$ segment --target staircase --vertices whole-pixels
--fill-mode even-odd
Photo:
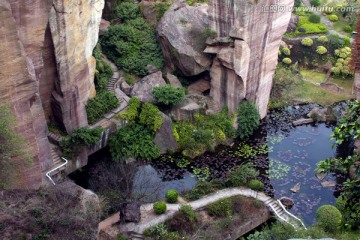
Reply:
[[[55,182],[60,180],[62,177],[62,172],[66,169],[67,161],[66,159],[62,159],[56,151],[55,148],[52,148],[51,151],[51,156],[53,160],[53,164],[50,168],[43,172],[43,173],[55,186]]]
[[[276,201],[275,199],[269,197],[264,203],[265,203],[265,205],[269,207],[271,212],[273,212],[276,217],[282,222],[288,223],[288,224],[292,225],[295,229],[304,228],[306,229],[306,227],[302,221],[298,218],[286,210],[285,208],[279,200]]]
[[[144,238],[144,236],[142,234],[132,231],[130,237],[131,240],[143,240]]]

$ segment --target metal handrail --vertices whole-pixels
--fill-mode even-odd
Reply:
[[[63,159],[65,162],[62,164],[49,171],[45,174],[53,184],[54,185],[56,185],[52,178],[51,179],[50,172],[51,174],[54,170],[55,171],[60,168],[66,165],[67,165],[68,161],[68,160],[62,157],[60,158]]]
[[[276,216],[282,220],[283,221],[289,224],[296,229],[296,226],[290,222],[285,219],[286,218],[281,217],[273,207],[269,204],[268,206],[272,209]]]
[[[305,225],[302,221],[302,220],[297,217],[288,211],[287,211],[285,207],[281,202],[282,201],[278,200],[277,201],[282,208],[286,213],[300,222],[301,224],[305,229],[306,231],[307,229]]]

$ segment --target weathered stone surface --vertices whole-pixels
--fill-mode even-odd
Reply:
[[[188,88],[188,92],[191,93],[202,93],[210,89],[211,88],[210,81],[205,79],[201,79],[197,81],[196,81],[189,86]]]
[[[229,68],[231,65],[230,59],[216,57],[211,70],[212,86],[211,95],[221,106],[228,103],[230,111],[236,109],[240,100],[244,98],[255,102],[259,109],[260,114],[262,118],[266,115],[268,102],[272,85],[272,80],[277,62],[279,45],[283,34],[285,32],[291,16],[291,11],[264,11],[264,8],[268,7],[274,3],[270,0],[251,1],[213,0],[209,0],[209,9],[210,25],[211,29],[217,32],[218,37],[230,37],[243,44],[236,44],[232,51],[226,47],[227,55],[233,54],[235,61],[233,60],[235,68]],[[289,0],[281,0],[276,4],[287,9],[292,6],[293,1]],[[229,85],[235,86],[233,88],[227,87]]]
[[[300,190],[301,186],[301,183],[298,183],[294,185],[290,190],[291,191],[295,193],[296,193]]]
[[[327,176],[327,173],[316,173],[315,175],[317,178],[318,179],[321,181],[322,180]]]
[[[68,1],[58,0],[54,0],[53,5],[50,12],[49,23],[54,44],[57,67],[59,79],[55,84],[55,90],[52,94],[53,98],[53,113],[56,120],[60,124],[65,128],[67,132],[71,132],[75,129],[87,125],[87,118],[85,108],[85,104],[90,96],[91,90],[94,88],[92,75],[93,67],[92,51],[96,44],[98,39],[99,26],[104,5],[104,0],[72,0]]]
[[[176,76],[169,73],[167,73],[166,77],[168,81],[171,86],[177,88],[181,88],[183,87],[181,83],[177,77]]]
[[[158,15],[159,11],[158,9],[154,8],[155,1],[151,1],[143,0],[142,2],[141,0],[140,6],[139,4],[141,12],[146,19],[147,20],[154,23],[157,23],[158,19]]]
[[[167,63],[172,70],[176,68],[185,76],[191,76],[200,74],[209,68],[211,63],[211,59],[207,54],[203,53],[206,39],[203,33],[209,26],[209,19],[207,13],[207,4],[195,7],[187,6],[185,0],[177,0],[168,10],[164,15],[157,26],[157,30],[162,50]]]
[[[306,118],[308,119],[300,119],[295,121],[294,120],[292,124],[295,126],[298,126],[306,124],[312,123],[315,121],[311,118]]]
[[[43,43],[45,33],[46,25],[42,11],[46,11],[48,5],[43,1],[33,1],[32,4],[26,4],[16,1],[0,0],[0,17],[2,24],[0,28],[0,106],[9,106],[16,120],[15,131],[26,141],[22,148],[24,154],[13,159],[14,165],[17,169],[18,178],[9,187],[24,188],[35,188],[39,186],[41,182],[41,171],[53,162],[50,153],[49,143],[47,139],[47,127],[40,97],[38,86],[36,79],[43,65],[41,58],[41,50]],[[26,163],[24,159],[26,156],[32,159],[32,163]],[[36,20],[31,18],[36,15],[40,18]]]
[[[357,101],[358,100],[360,100],[360,71],[356,71],[355,73],[354,82],[354,88]]]
[[[121,89],[125,94],[130,95],[131,89],[132,91],[132,86],[129,85],[126,81],[122,81],[121,84]]]
[[[141,218],[140,205],[138,202],[128,202],[130,203],[125,203],[121,204],[120,209],[120,218],[121,222],[140,222]]]
[[[194,114],[205,114],[207,107],[208,109],[208,104],[209,100],[207,97],[197,94],[188,94],[183,101],[179,103],[172,107],[171,111],[170,116],[177,121],[182,120],[193,120],[194,118]]]
[[[108,29],[110,26],[110,22],[104,19],[101,19],[100,25],[99,28],[99,34],[100,36],[104,34]]]
[[[336,186],[336,182],[334,181],[323,181],[325,182],[321,182],[322,187],[335,187]]]
[[[295,14],[292,13],[291,16],[286,32],[286,33],[290,33],[295,31],[299,20],[299,16]]]
[[[138,98],[143,102],[153,101],[154,97],[152,93],[153,88],[156,87],[164,86],[167,84],[166,83],[162,76],[162,72],[158,71],[145,77],[142,79],[136,82],[131,92],[131,96],[134,96]]]
[[[291,209],[294,205],[294,200],[290,198],[286,197],[282,197],[279,199],[284,206],[288,209]]]
[[[172,120],[166,115],[162,113],[163,122],[161,128],[157,131],[155,135],[154,142],[159,149],[161,154],[164,154],[168,152],[175,152],[175,151],[177,147],[177,143],[175,138],[173,134]]]

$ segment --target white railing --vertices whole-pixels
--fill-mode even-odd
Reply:
[[[273,207],[269,204],[268,206],[270,207],[277,217],[281,219],[283,221],[289,224],[295,228],[296,230],[296,226],[290,222],[285,219],[286,218],[281,217]]]
[[[285,207],[281,202],[282,201],[278,200],[277,201],[284,211],[289,215],[295,219],[299,222],[301,223],[301,224],[305,229],[306,231],[307,229],[305,225],[302,221],[302,220],[297,217],[288,211],[287,211]]]
[[[46,173],[46,175],[53,184],[54,185],[56,185],[52,178],[51,179],[50,173],[51,173],[64,166],[67,165],[68,161],[68,160],[62,157],[60,158],[63,159],[65,162],[62,164],[51,170]]]

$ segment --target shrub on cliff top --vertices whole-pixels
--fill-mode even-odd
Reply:
[[[179,88],[175,88],[168,84],[167,85],[160,87],[155,87],[153,88],[153,92],[155,99],[156,102],[163,105],[168,106],[170,106],[176,104],[180,102],[184,99],[185,95],[185,91],[183,89]]]

